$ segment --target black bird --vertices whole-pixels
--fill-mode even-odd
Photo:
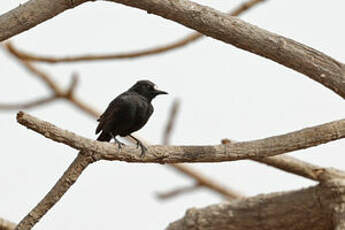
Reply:
[[[146,148],[139,140],[130,134],[140,129],[145,125],[152,114],[154,109],[151,103],[152,99],[161,94],[166,94],[168,93],[155,88],[155,84],[147,80],[140,80],[128,90],[117,97],[109,104],[105,112],[98,118],[99,123],[96,130],[96,134],[102,131],[97,140],[109,142],[113,138],[120,148],[124,144],[116,139],[117,134],[122,137],[129,136],[133,138],[137,143],[137,147],[141,147],[141,156],[145,155]]]

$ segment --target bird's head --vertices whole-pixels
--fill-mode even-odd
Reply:
[[[132,86],[129,90],[129,91],[133,91],[143,96],[149,100],[150,101],[155,97],[158,95],[164,94],[168,94],[167,92],[159,90],[156,88],[154,83],[148,80],[141,80],[137,82],[136,83],[136,84]]]

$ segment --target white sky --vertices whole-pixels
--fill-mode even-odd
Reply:
[[[77,95],[102,112],[114,97],[131,86],[137,79],[149,79],[171,94],[157,98],[154,102],[155,111],[150,122],[137,134],[156,144],[160,143],[162,132],[173,98],[181,98],[182,105],[172,143],[180,145],[217,144],[225,137],[241,140],[251,140],[289,132],[306,127],[344,118],[345,107],[342,99],[331,91],[303,75],[263,58],[238,49],[210,38],[206,38],[182,49],[160,55],[132,60],[93,62],[75,64],[39,65],[64,86],[68,86],[71,73],[75,71],[81,75]],[[155,198],[155,192],[164,191],[191,184],[191,180],[161,165],[153,164],[133,164],[114,162],[98,162],[86,170],[77,182],[62,199],[37,225],[35,229],[129,229],[163,229],[170,222],[182,216],[187,208],[204,206],[220,202],[221,197],[205,189],[162,202]],[[191,31],[182,26],[145,12],[113,3],[101,2],[92,2],[68,11],[12,39],[17,46],[36,53],[66,55],[136,50],[170,42],[182,37]],[[17,124],[15,120],[15,111],[0,113],[0,137],[2,150],[0,165],[0,216],[17,222],[32,209],[51,188],[76,155],[76,151],[64,145],[53,142]],[[340,61],[344,61],[344,41],[345,1],[289,1],[269,0],[242,16],[244,20],[268,30],[291,38],[322,51]],[[191,165],[205,174],[248,195],[295,189],[314,185],[311,181],[248,161]],[[0,102],[18,102],[48,95],[49,91],[38,81],[22,69],[15,60],[0,50]],[[29,111],[33,115],[89,138],[95,138],[96,121],[65,102],[56,102],[50,105]],[[327,167],[345,168],[343,150],[345,141],[341,140],[324,145],[289,154],[300,159]],[[234,7],[243,1],[238,0],[216,1],[204,0],[200,3],[225,11]],[[0,4],[1,14],[25,1],[13,0],[2,0]]]

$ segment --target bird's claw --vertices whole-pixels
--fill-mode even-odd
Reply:
[[[115,144],[119,145],[118,146],[118,148],[120,151],[125,144],[116,139],[115,140]]]
[[[140,144],[136,144],[140,146],[141,150],[140,158],[141,157],[142,159],[145,155],[145,151],[146,153],[147,149],[144,145]]]

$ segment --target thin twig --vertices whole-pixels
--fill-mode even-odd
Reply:
[[[40,106],[45,105],[58,99],[59,98],[54,95],[53,96],[37,99],[28,102],[14,103],[10,104],[0,103],[0,110],[15,110],[24,109],[28,109]]]
[[[162,144],[165,145],[169,145],[172,136],[172,132],[176,124],[176,119],[179,111],[180,105],[180,101],[179,99],[175,99],[170,110],[169,117],[168,115],[168,120],[166,124],[165,128],[163,132],[163,139]]]
[[[159,47],[150,48],[138,51],[134,51],[125,53],[120,53],[101,55],[83,55],[64,57],[55,57],[33,54],[18,49],[11,44],[7,44],[8,49],[9,49],[19,57],[24,60],[31,61],[39,62],[56,63],[66,62],[67,63],[85,61],[113,60],[116,59],[130,59],[142,57],[150,55],[158,54],[173,50],[187,45],[203,37],[204,35],[197,32],[194,32],[181,39],[178,40],[170,44],[158,46]],[[242,4],[230,12],[229,11],[229,15],[234,16],[238,16],[256,5],[261,2],[266,0],[249,0]]]
[[[179,172],[192,178],[195,180],[197,185],[202,186],[218,193],[225,197],[227,199],[235,199],[242,198],[245,196],[240,193],[217,182],[213,179],[207,177],[200,172],[193,169],[183,164],[172,164],[168,166],[170,166]],[[172,136],[173,130],[175,127],[180,104],[179,100],[175,100],[170,111],[167,123],[163,133],[163,145],[169,145]],[[182,194],[184,192],[190,192],[195,190],[188,189],[177,192],[173,192],[167,197],[172,198],[173,194],[178,195]]]
[[[158,199],[164,200],[172,198],[177,196],[183,194],[187,193],[192,192],[200,188],[202,186],[199,184],[193,184],[195,185],[186,186],[174,189],[167,192],[157,192],[156,195]]]

